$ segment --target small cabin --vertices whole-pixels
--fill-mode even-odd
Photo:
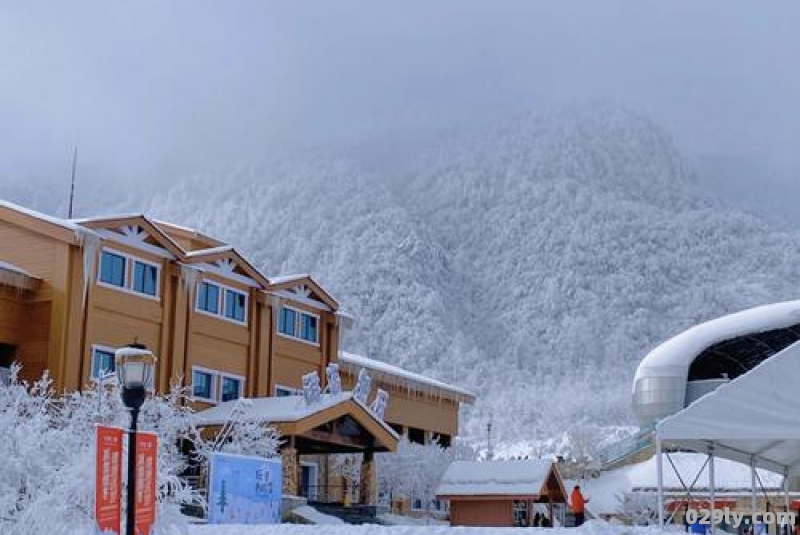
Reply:
[[[437,499],[450,501],[450,523],[455,526],[479,526],[500,527],[533,526],[535,514],[544,515],[551,526],[564,525],[567,499],[563,481],[554,463],[549,460],[533,459],[529,460],[462,461],[453,462],[448,468],[437,490]]]

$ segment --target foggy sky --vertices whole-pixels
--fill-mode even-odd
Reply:
[[[74,1],[68,2],[0,2],[0,180],[27,179],[65,180],[73,144],[79,145],[81,178],[107,183],[154,180],[227,168],[286,147],[334,145],[387,135],[409,136],[455,125],[479,125],[520,111],[543,109],[574,100],[609,99],[650,115],[670,132],[688,157],[735,157],[760,169],[800,170],[800,2],[664,1],[410,1],[164,1]]]

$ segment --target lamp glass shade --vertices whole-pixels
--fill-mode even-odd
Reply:
[[[155,357],[149,350],[131,347],[124,347],[117,350],[115,354],[116,371],[119,383],[124,388],[132,389],[135,388],[143,388],[147,389],[151,387],[154,373]]]

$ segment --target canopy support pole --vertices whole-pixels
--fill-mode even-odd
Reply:
[[[656,448],[657,468],[657,490],[658,510],[659,526],[663,528],[664,526],[664,501],[663,478],[663,460],[662,443],[659,437],[656,434],[655,444]]]
[[[708,478],[709,476],[710,500],[710,506],[712,518],[711,522],[710,531],[712,535],[715,533],[715,525],[713,520],[716,502],[715,489],[715,476],[714,447],[714,443],[713,440],[708,450],[709,466]]]
[[[784,477],[783,481],[783,485],[784,501],[785,511],[787,514],[784,518],[784,523],[788,518],[788,514],[790,510],[790,504],[788,488],[789,471],[787,466],[783,473]],[[786,533],[788,535],[789,531],[788,526]],[[784,526],[782,524],[781,528],[782,530]]]
[[[750,458],[751,480],[751,513],[753,516],[756,512],[757,505],[756,482],[755,456],[751,454]]]

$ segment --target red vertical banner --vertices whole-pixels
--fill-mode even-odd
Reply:
[[[157,461],[158,443],[156,434],[147,432],[137,432],[136,438],[135,511],[135,534],[140,535],[151,535],[156,516],[157,470]]]
[[[121,487],[122,465],[122,445],[123,429],[97,425],[96,430],[95,467],[95,499],[94,510],[96,523],[99,531],[108,531],[119,534],[121,523]]]

